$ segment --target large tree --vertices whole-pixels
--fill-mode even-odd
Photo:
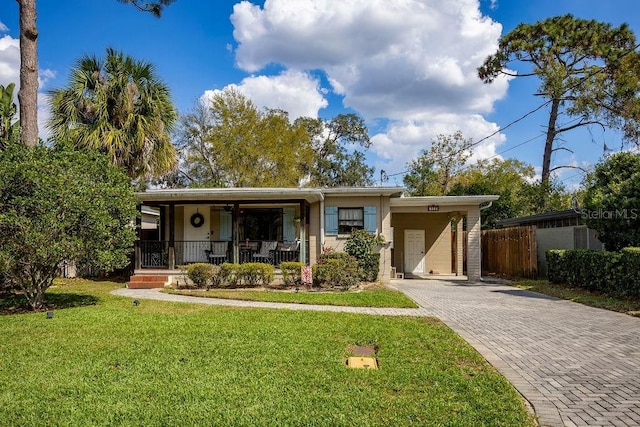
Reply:
[[[594,171],[586,177],[583,215],[588,226],[597,231],[598,239],[603,242],[608,250],[619,250],[625,247],[634,246],[640,246],[640,155],[627,152],[622,152],[610,156],[596,166]]]
[[[324,187],[351,186],[368,186],[373,184],[373,174],[375,169],[367,165],[364,153],[360,149],[368,149],[371,144],[366,126],[363,119],[357,115],[352,114],[340,114],[330,120],[304,117],[296,120],[295,124],[304,127],[312,139],[313,151],[313,160],[306,168],[309,178],[309,185]]]
[[[157,77],[153,66],[109,48],[104,59],[99,59],[94,56],[85,56],[80,59],[71,73],[67,87],[50,91],[52,116],[49,123],[54,140],[69,142],[75,147],[94,149],[106,154],[112,163],[123,167],[130,178],[162,176],[176,167],[176,152],[169,135],[177,119],[177,114],[170,98],[168,87]]]
[[[38,64],[37,47],[38,31],[36,23],[37,12],[36,7],[36,0],[16,0],[19,6],[20,36],[20,89],[18,95],[20,106],[20,121],[22,128],[21,139],[24,144],[31,146],[35,146],[38,140],[37,103],[38,77]],[[143,1],[137,0],[117,0],[122,3],[131,4],[139,10],[151,13],[158,18],[161,14],[164,6],[171,4],[176,0]]]
[[[198,103],[192,112],[182,117],[177,137],[183,161],[181,167],[191,186],[228,187],[271,187],[275,186],[290,187],[298,186],[303,174],[303,166],[311,161],[311,148],[309,136],[304,128],[290,123],[286,112],[279,110],[259,110],[251,100],[236,90],[227,89],[214,95],[213,99],[207,103]]]
[[[610,126],[624,130],[627,139],[638,142],[638,134],[640,79],[639,55],[634,34],[626,24],[614,27],[606,23],[576,18],[571,15],[550,18],[533,24],[521,24],[500,39],[498,51],[487,58],[478,71],[478,76],[488,84],[501,75],[520,77],[535,76],[541,81],[537,95],[547,100],[549,111],[542,165],[542,185],[548,186],[552,171],[565,166],[551,167],[553,152],[566,147],[557,147],[555,143],[559,135],[576,128],[591,125]],[[523,72],[512,72],[507,67],[517,67],[524,64]],[[562,121],[562,113],[573,120]]]
[[[62,261],[73,260],[106,271],[125,266],[128,262],[135,236],[132,220],[136,214],[136,199],[128,179],[119,168],[111,166],[101,154],[75,150],[67,151],[39,146],[29,147],[19,143],[12,143],[0,155],[0,256],[9,279],[23,291],[31,307],[36,310],[42,306],[44,293],[58,274]]]
[[[464,138],[460,130],[451,135],[441,134],[431,141],[431,147],[427,150],[422,150],[417,158],[412,160],[407,164],[408,172],[403,179],[405,185],[412,196],[437,196],[446,195],[450,190],[458,175],[471,155],[472,140]]]

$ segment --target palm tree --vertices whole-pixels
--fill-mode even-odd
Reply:
[[[131,179],[143,177],[158,177],[174,169],[177,163],[176,151],[169,136],[177,119],[177,114],[170,98],[168,87],[155,76],[154,68],[151,64],[136,60],[108,47],[104,61],[92,56],[85,56],[80,59],[71,73],[68,87],[50,91],[50,103],[52,114],[49,124],[54,140],[58,143],[71,143],[74,147],[93,149],[105,153],[112,163],[123,167]]]
[[[4,149],[10,141],[16,140],[19,134],[20,128],[19,121],[14,120],[18,109],[13,101],[14,97],[13,93],[15,88],[15,83],[10,83],[5,87],[0,84],[0,150]]]

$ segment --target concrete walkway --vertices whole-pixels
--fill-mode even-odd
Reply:
[[[117,289],[114,294],[137,298],[243,307],[284,308],[295,310],[320,310],[385,315],[434,316],[439,318],[471,344],[497,369],[507,378],[534,407],[541,426],[640,426],[640,319],[621,314],[588,307],[503,285],[477,284],[431,280],[398,280],[391,283],[422,306],[418,309],[364,308],[254,302],[181,296],[161,293],[157,290]]]

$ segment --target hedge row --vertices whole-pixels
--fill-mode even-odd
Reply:
[[[640,248],[626,248],[619,252],[601,252],[585,250],[550,250],[546,252],[549,281],[553,283],[564,283],[610,294],[621,296],[640,297]]]
[[[269,285],[274,280],[274,266],[264,263],[250,263],[240,264],[224,263],[219,266],[203,263],[195,263],[187,266],[187,275],[197,287],[235,287],[239,286],[252,287]]]

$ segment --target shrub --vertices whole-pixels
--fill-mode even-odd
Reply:
[[[351,236],[345,244],[345,252],[356,259],[360,268],[359,278],[363,281],[376,281],[379,273],[379,261],[380,257],[379,253],[372,252],[376,247],[384,242],[384,237],[380,235],[376,236],[364,230],[354,230]]]
[[[315,285],[322,287],[326,287],[341,288],[345,290],[355,285],[359,282],[360,272],[360,268],[356,259],[348,254],[341,252],[329,252],[320,256],[317,264],[313,266],[313,280]]]
[[[188,278],[198,287],[201,288],[205,287],[208,288],[213,282],[213,278],[217,275],[219,271],[219,267],[211,264],[205,263],[195,263],[187,265],[186,269]]]
[[[380,253],[369,253],[362,258],[358,260],[361,272],[360,278],[364,281],[373,282],[377,281],[379,272],[380,257]]]
[[[620,290],[623,294],[630,296],[640,297],[640,247],[630,247],[622,250],[622,256],[620,270],[620,278],[619,283],[626,285]]]
[[[73,260],[98,272],[109,272],[126,266],[136,237],[131,222],[136,216],[136,199],[131,181],[119,167],[110,164],[106,157],[95,152],[86,150],[68,150],[63,145],[54,149],[41,145],[29,148],[23,144],[11,144],[0,152],[0,247],[8,259],[8,278],[19,287],[33,310],[41,308],[45,292],[59,273],[59,266],[66,260]]]
[[[296,287],[301,285],[301,268],[306,265],[301,262],[283,262],[279,265],[282,272],[284,282],[286,286],[296,286]]]
[[[266,286],[273,281],[274,273],[275,269],[272,265],[264,263],[249,263],[241,264],[223,263],[220,267],[219,280],[219,284],[226,286],[235,287],[242,285],[253,287],[260,285]]]
[[[585,250],[551,250],[546,252],[548,267],[548,280],[553,283],[564,283],[584,288],[614,295],[640,297],[640,248],[627,248],[619,252],[601,252]]]
[[[240,283],[241,277],[239,273],[240,268],[240,264],[226,263],[220,264],[220,269],[219,276],[221,285],[224,286],[236,287]]]
[[[240,265],[239,272],[242,282],[247,286],[254,287],[260,285],[265,286],[272,283],[275,269],[273,265],[262,263],[246,263]]]

